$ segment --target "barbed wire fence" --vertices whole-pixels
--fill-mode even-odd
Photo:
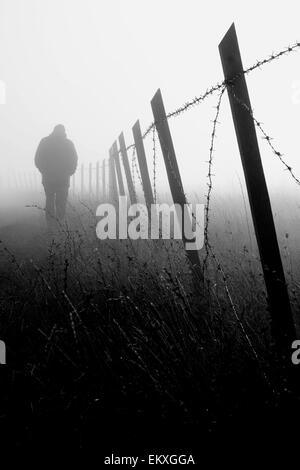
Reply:
[[[216,136],[216,129],[223,96],[225,91],[228,87],[232,90],[236,81],[243,75],[247,75],[258,69],[260,69],[264,66],[287,55],[297,51],[300,47],[300,42],[296,41],[293,45],[290,45],[275,53],[274,52],[264,59],[258,60],[252,65],[244,69],[242,73],[237,74],[231,79],[227,81],[225,80],[209,87],[206,91],[188,101],[171,112],[167,113],[166,118],[168,120],[175,117],[178,117],[192,108],[198,105],[217,92],[220,92],[218,101],[216,107],[216,115],[213,121],[213,127],[209,151],[208,170],[207,176],[208,180],[208,188],[206,196],[205,213],[205,224],[204,231],[205,245],[207,248],[208,238],[209,214],[212,189],[212,168],[213,162],[214,144]],[[276,149],[272,142],[273,139],[267,134],[263,127],[261,122],[256,119],[251,109],[237,97],[234,92],[234,98],[238,101],[240,105],[244,107],[251,116],[256,126],[260,130],[275,156],[277,156],[286,169],[291,175],[297,184],[300,184],[300,180],[294,173],[292,168],[285,160],[282,153]],[[153,120],[147,127],[142,136],[144,141],[152,132],[154,137],[156,124]],[[135,149],[135,144],[130,144],[126,150],[131,150]],[[156,178],[153,178],[153,187],[156,180]],[[206,248],[206,254],[210,251]],[[155,151],[153,146],[153,153]],[[153,163],[155,158],[153,156]]]
[[[268,379],[264,371],[256,350],[250,336],[247,332],[239,315],[237,307],[234,302],[232,293],[228,283],[228,276],[209,239],[210,213],[210,208],[213,189],[213,165],[215,149],[215,142],[217,135],[217,126],[220,124],[219,119],[223,97],[226,90],[231,91],[235,100],[244,108],[251,117],[256,127],[257,127],[273,153],[280,161],[284,168],[288,171],[295,182],[299,185],[300,181],[291,167],[287,162],[283,154],[276,148],[270,135],[266,132],[264,127],[260,121],[254,116],[253,112],[246,103],[239,99],[235,93],[235,85],[238,79],[251,73],[281,58],[299,50],[300,46],[300,42],[296,42],[292,45],[284,48],[275,54],[274,52],[264,59],[258,60],[252,65],[246,68],[241,72],[236,74],[229,80],[224,80],[209,87],[201,94],[188,101],[171,112],[166,113],[166,120],[172,119],[180,116],[194,107],[202,103],[209,97],[219,93],[217,100],[210,139],[210,143],[208,155],[207,190],[205,198],[204,221],[204,243],[205,253],[202,265],[204,279],[207,283],[208,289],[210,288],[208,277],[205,276],[209,258],[213,261],[218,271],[220,272],[225,291],[227,297],[234,316],[251,353],[260,366],[263,375],[268,383]],[[157,172],[156,165],[157,161],[156,134],[158,122],[153,121],[146,128],[142,136],[144,141],[152,132],[153,170],[153,190],[156,198],[156,182]],[[177,172],[172,168],[168,153],[166,155],[170,165],[171,170],[177,180],[178,187],[186,199],[187,203],[189,203],[181,183],[178,179]],[[130,144],[126,150],[135,150],[135,144]],[[192,213],[193,220],[198,223],[194,214]],[[143,185],[141,179],[139,184]]]
[[[257,353],[245,328],[241,321],[231,293],[226,272],[214,250],[209,238],[211,200],[213,192],[213,168],[215,149],[215,143],[217,136],[217,128],[220,123],[219,120],[224,94],[226,90],[230,90],[234,99],[251,117],[255,125],[259,130],[263,138],[267,143],[273,153],[279,160],[296,184],[300,186],[300,180],[284,157],[283,153],[277,149],[273,143],[273,139],[266,131],[264,126],[255,116],[252,109],[237,96],[235,92],[235,85],[238,79],[266,66],[271,63],[300,50],[300,42],[296,42],[290,46],[290,45],[275,53],[274,52],[264,59],[258,60],[252,65],[246,68],[241,72],[235,75],[229,80],[224,80],[208,87],[205,91],[186,102],[170,112],[166,113],[166,121],[180,116],[204,102],[210,97],[218,93],[214,116],[212,123],[212,128],[208,153],[207,190],[205,197],[204,222],[204,245],[205,253],[202,265],[204,275],[210,258],[211,258],[221,275],[227,297],[230,305],[248,345],[255,358],[257,359]],[[153,171],[152,182],[154,201],[157,202],[157,152],[158,148],[157,143],[157,122],[152,121],[146,128],[142,136],[143,141],[152,134],[152,154]],[[131,151],[131,170],[134,190],[137,194],[137,182],[143,189],[143,184],[136,156],[136,146],[132,143],[126,147],[126,151]],[[181,181],[177,181],[178,186],[189,204],[188,199],[183,189]],[[171,170],[177,179],[177,175],[172,166],[172,162],[169,160]],[[198,223],[194,214],[192,214],[194,221]],[[120,155],[122,150],[118,150]]]
[[[206,267],[209,255],[212,250],[209,240],[210,205],[213,187],[213,175],[212,171],[214,150],[216,135],[216,130],[221,107],[222,99],[227,88],[234,89],[235,82],[243,75],[247,75],[258,69],[300,49],[300,42],[296,41],[293,45],[289,45],[278,52],[274,52],[264,59],[258,60],[252,65],[244,69],[242,73],[238,73],[228,81],[224,80],[213,85],[207,88],[204,92],[188,101],[174,110],[166,114],[166,120],[178,117],[189,110],[205,101],[209,97],[219,91],[219,98],[216,106],[216,110],[211,137],[209,152],[207,180],[208,178],[205,208],[204,238],[205,256],[203,263],[203,270]],[[244,107],[251,116],[255,124],[259,129],[275,156],[277,156],[296,183],[300,185],[300,180],[295,174],[292,168],[285,160],[282,153],[276,149],[272,143],[272,139],[264,129],[261,122],[256,119],[251,109],[237,97],[235,93],[233,95],[240,105]],[[152,132],[153,146],[153,186],[154,192],[156,195],[156,161],[155,136],[156,124],[153,120],[147,127],[142,136],[144,141]],[[126,150],[135,150],[135,144],[130,144]],[[141,178],[139,183],[142,185]],[[195,219],[194,213],[193,218]]]

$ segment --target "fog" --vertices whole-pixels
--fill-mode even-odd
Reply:
[[[6,101],[0,106],[1,190],[1,207],[22,207],[33,198],[16,195],[20,177],[34,172],[34,153],[41,138],[51,133],[55,124],[63,123],[78,152],[80,164],[108,158],[108,150],[122,130],[128,144],[133,142],[131,127],[139,117],[143,131],[152,120],[150,101],[157,88],[161,87],[167,111],[171,111],[223,78],[218,49],[218,44],[233,21],[236,25],[244,66],[252,65],[255,61],[296,41],[299,34],[298,3],[289,1],[279,3],[253,1],[247,5],[239,1],[211,2],[166,0],[162,1],[114,0],[107,2],[96,0],[0,0],[0,78],[6,89]],[[283,154],[296,173],[300,174],[299,143],[300,88],[299,51],[255,71],[247,77],[254,113],[274,139],[273,143]],[[185,188],[190,193],[196,192],[202,198],[206,191],[207,162],[217,94],[204,103],[169,121]],[[225,194],[232,191],[239,192],[244,180],[227,97],[225,94],[221,110],[214,157],[214,192]],[[298,187],[259,135],[262,156],[268,184],[272,192],[298,195]],[[167,190],[166,177],[162,156],[158,151],[157,170],[157,185],[160,190]],[[150,136],[145,143],[150,171],[152,173],[152,144]]]

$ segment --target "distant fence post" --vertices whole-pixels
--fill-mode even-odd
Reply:
[[[139,119],[132,128],[136,149],[139,165],[140,171],[143,187],[145,197],[146,205],[150,208],[154,201],[152,189],[148,170],[145,151],[140,126]]]
[[[105,201],[106,197],[106,169],[105,158],[102,163],[102,193],[103,201]]]
[[[122,132],[119,137],[119,141],[120,149],[122,157],[127,183],[128,190],[131,204],[135,204],[137,203],[137,199],[134,187],[131,173],[129,163],[128,156],[126,148],[124,136],[123,132]]]
[[[279,349],[290,350],[292,342],[296,336],[280,253],[275,228],[269,196],[264,174],[254,123],[251,114],[239,103],[242,102],[251,110],[251,105],[246,82],[234,23],[230,28],[219,45],[219,49],[225,78],[228,84],[227,89],[240,153],[244,171],[250,204],[260,255],[272,318],[273,335]],[[234,83],[229,82],[235,77]]]
[[[125,196],[125,192],[122,175],[120,163],[119,154],[118,149],[117,142],[115,141],[112,148],[113,148],[113,154],[115,162],[116,171],[118,183],[119,191],[119,195],[121,196]]]
[[[151,101],[152,109],[156,127],[163,155],[170,187],[173,200],[174,203],[180,205],[182,209],[182,219],[181,224],[183,232],[184,230],[184,205],[187,204],[186,198],[184,192],[174,147],[167,119],[161,92],[159,88]],[[203,278],[198,251],[194,250],[186,250],[187,257],[196,271],[197,277],[202,280]]]
[[[109,151],[109,198],[110,202],[114,204],[118,207],[118,190],[116,177],[115,166],[114,151],[113,146],[112,146]]]

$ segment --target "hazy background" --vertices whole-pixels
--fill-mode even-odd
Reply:
[[[63,123],[66,127],[68,135],[76,145],[81,163],[107,158],[109,147],[123,129],[127,144],[132,142],[131,128],[138,117],[144,130],[152,120],[150,101],[157,88],[161,87],[167,111],[172,110],[223,78],[218,49],[218,44],[233,21],[236,25],[244,67],[299,39],[299,2],[287,1],[278,3],[263,1],[242,2],[238,1],[214,2],[163,0],[109,0],[0,0],[0,79],[6,83],[6,104],[0,105],[0,138],[1,178],[17,170],[32,171],[34,153],[40,139],[51,132],[54,124]],[[300,175],[300,121],[300,51],[255,71],[247,78],[254,111],[292,167]],[[186,191],[196,191],[201,196],[206,192],[206,178],[212,120],[215,112],[216,95],[191,111],[170,121],[171,128]],[[221,111],[214,165],[215,189],[221,191],[239,189],[238,175],[243,179],[233,126],[226,94]],[[260,140],[262,155],[270,190],[299,193],[299,189],[271,152],[265,142]],[[158,185],[162,189],[166,182],[163,161],[160,154],[158,162]],[[150,171],[152,162],[151,138],[146,141]]]

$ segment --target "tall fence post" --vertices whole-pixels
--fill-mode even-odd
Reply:
[[[125,196],[125,191],[124,187],[123,180],[120,163],[119,154],[118,149],[117,142],[115,141],[112,148],[116,171],[118,183],[119,191],[119,195],[121,196]]]
[[[232,25],[219,45],[219,50],[226,82],[233,120],[243,167],[254,225],[264,276],[272,318],[272,328],[277,347],[281,350],[289,351],[292,343],[296,336],[280,253],[275,228],[269,196],[264,174],[253,118],[249,112],[251,105],[246,82],[234,23]],[[248,109],[241,105],[242,102]]]
[[[105,159],[103,159],[102,166],[102,193],[103,201],[105,201],[106,197],[106,168]]]
[[[151,104],[155,123],[164,159],[173,202],[180,205],[182,209],[182,215],[181,226],[184,233],[184,205],[187,203],[183,188],[175,151],[167,119],[161,92],[159,88],[151,101]],[[202,280],[203,276],[199,258],[198,251],[194,250],[186,250],[187,256],[193,266],[198,278]],[[185,247],[186,245],[186,239],[185,241]]]
[[[134,187],[131,173],[129,163],[127,151],[123,132],[122,132],[119,137],[119,142],[125,173],[130,200],[131,204],[133,204],[137,203],[137,199]]]
[[[118,189],[116,176],[115,167],[114,151],[113,146],[112,146],[109,151],[109,196],[110,202],[114,204],[118,207]]]
[[[145,198],[146,204],[149,208],[154,202],[153,194],[149,174],[147,164],[145,151],[143,141],[139,120],[138,119],[132,129],[134,138],[139,165],[142,182]]]

